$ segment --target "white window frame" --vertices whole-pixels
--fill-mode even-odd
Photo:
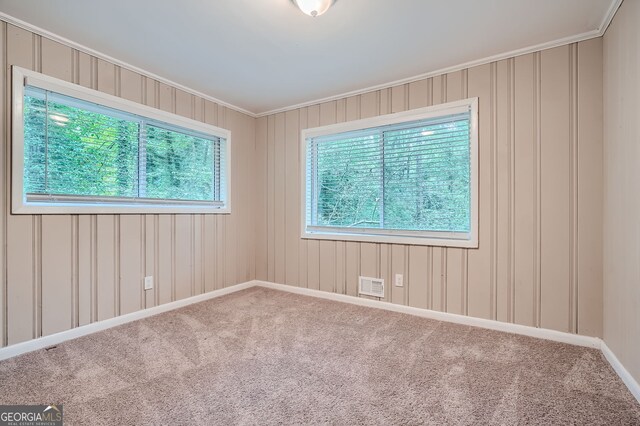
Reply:
[[[470,98],[463,100],[391,114],[314,128],[305,129],[301,131],[300,169],[301,207],[301,238],[306,239],[331,240],[388,243],[469,248],[478,248],[478,187],[479,183],[478,172],[478,98]],[[470,233],[465,233],[426,231],[411,231],[381,230],[377,233],[355,229],[320,227],[314,227],[310,230],[306,223],[307,153],[308,146],[307,140],[316,137],[391,125],[406,122],[440,117],[465,112],[470,112]]]
[[[12,214],[181,214],[202,213],[225,214],[231,213],[231,131],[140,104],[108,94],[74,84],[16,66],[12,66],[12,181],[11,188]],[[225,172],[224,185],[220,189],[223,200],[222,206],[219,202],[181,202],[177,200],[160,200],[156,202],[147,200],[143,203],[137,203],[125,198],[120,199],[114,198],[111,202],[97,201],[90,201],[90,196],[85,200],[72,196],[67,200],[59,196],[60,201],[27,201],[24,194],[24,89],[26,85],[40,88],[114,109],[225,139]]]

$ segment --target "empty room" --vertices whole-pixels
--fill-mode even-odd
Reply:
[[[640,0],[0,0],[0,425],[268,425],[272,424],[393,425],[640,425]]]

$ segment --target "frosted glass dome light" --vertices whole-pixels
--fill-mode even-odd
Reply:
[[[314,17],[319,16],[325,13],[330,7],[333,4],[334,0],[294,0],[294,2],[299,8],[302,12],[310,16]]]

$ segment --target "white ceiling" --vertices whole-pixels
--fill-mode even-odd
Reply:
[[[76,0],[0,0],[0,12],[16,18],[143,70],[254,113],[260,113],[392,82],[501,54],[568,38],[576,39],[595,35],[619,2],[615,0],[339,0],[324,16],[313,18],[304,15],[288,0],[108,0],[98,1]]]

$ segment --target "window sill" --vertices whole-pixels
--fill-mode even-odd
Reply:
[[[377,235],[365,234],[343,233],[311,232],[303,231],[301,239],[344,241],[378,243],[397,244],[446,247],[463,248],[478,248],[478,238],[473,235],[468,239],[461,239],[441,238],[414,236],[390,235]]]
[[[23,214],[27,215],[40,214],[231,214],[230,207],[222,207],[202,206],[171,204],[172,205],[154,204],[137,205],[133,204],[105,205],[104,204],[76,203],[55,204],[49,203],[24,203],[12,206],[12,214]]]

